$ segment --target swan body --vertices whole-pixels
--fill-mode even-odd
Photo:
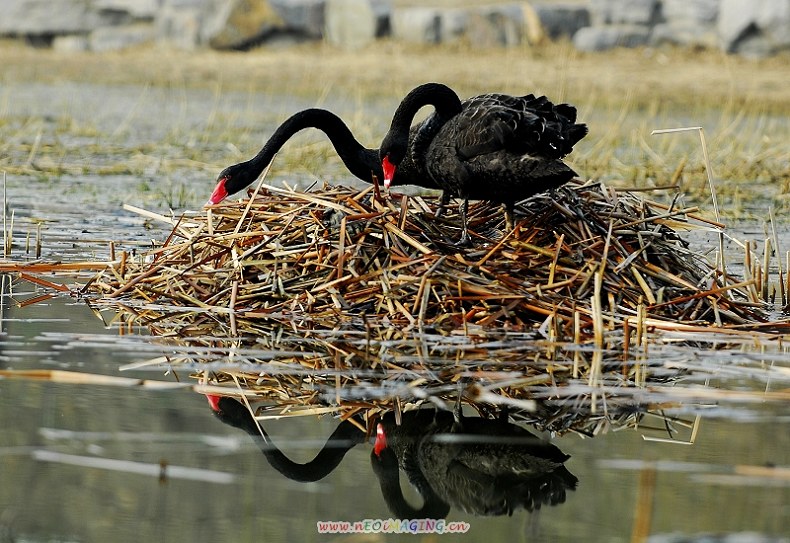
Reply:
[[[404,99],[396,111],[390,129],[379,150],[386,185],[396,174],[401,164],[421,163],[432,180],[444,190],[445,199],[451,195],[461,198],[462,242],[468,244],[469,238],[466,226],[466,213],[469,199],[488,200],[505,204],[508,228],[512,228],[514,203],[563,184],[576,176],[575,172],[561,161],[587,133],[587,126],[576,122],[576,108],[568,104],[555,105],[544,96],[491,94],[480,95],[463,102],[445,85],[429,83],[413,89]],[[433,105],[437,111],[422,124],[432,129],[422,137],[419,132],[411,138],[421,144],[409,146],[409,126],[416,112],[426,105]]]

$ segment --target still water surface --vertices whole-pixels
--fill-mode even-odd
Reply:
[[[362,444],[351,450],[335,471],[319,483],[293,483],[271,468],[247,434],[224,425],[213,416],[204,398],[188,389],[171,391],[0,380],[0,414],[4,423],[0,460],[3,483],[0,493],[4,529],[13,531],[17,541],[379,541],[385,536],[330,536],[317,534],[317,521],[391,518],[370,465],[371,446]],[[471,525],[463,541],[630,541],[639,512],[640,492],[647,492],[652,501],[649,533],[753,532],[786,536],[790,527],[788,464],[788,407],[758,404],[705,417],[694,445],[645,442],[639,432],[629,430],[588,439],[568,434],[552,442],[571,457],[565,465],[579,480],[578,489],[567,494],[567,502],[535,512],[516,511],[512,517],[480,518],[451,510],[448,521],[463,520]],[[140,358],[140,353],[96,343],[94,334],[117,336],[117,331],[107,330],[88,308],[67,300],[59,299],[22,309],[7,307],[2,345],[2,365],[6,368],[55,368],[116,375],[118,365]],[[296,461],[308,461],[335,427],[332,419],[309,420],[303,417],[265,424],[271,436]],[[455,540],[456,536],[422,535],[417,541]],[[387,540],[414,540],[415,536],[386,535]],[[160,463],[166,462],[167,479],[160,480]],[[152,378],[150,374],[126,372],[129,377]],[[417,505],[420,498],[413,492],[406,496]],[[760,468],[782,466],[781,473]]]

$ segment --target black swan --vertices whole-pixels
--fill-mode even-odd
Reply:
[[[443,199],[451,195],[463,199],[460,209],[462,224],[461,245],[470,243],[466,217],[469,199],[489,200],[505,204],[507,230],[512,228],[515,202],[566,183],[577,174],[561,161],[587,133],[587,125],[576,123],[576,108],[567,104],[555,105],[544,96],[536,97],[531,94],[520,97],[498,94],[479,95],[462,103],[452,90],[442,84],[428,83],[415,88],[404,99],[396,111],[390,128],[379,149],[385,184],[394,177],[401,164],[422,163],[430,176],[444,191]],[[426,105],[433,105],[437,111],[422,124],[432,128],[418,145],[409,145],[409,127],[416,112]]]
[[[567,490],[575,490],[578,480],[563,466],[567,456],[555,446],[536,438],[526,430],[505,420],[491,420],[474,417],[462,417],[458,420],[447,412],[421,410],[415,413],[404,413],[401,425],[397,425],[390,413],[379,423],[372,461],[375,469],[377,461],[382,464],[377,470],[390,477],[387,481],[388,488],[393,486],[391,468],[383,467],[394,458],[426,501],[426,505],[440,511],[440,503],[458,507],[468,513],[483,515],[512,514],[519,506],[531,512],[546,504],[553,505],[565,502]],[[389,506],[403,507],[398,488],[387,501]],[[386,485],[377,471],[383,491]]]
[[[247,407],[232,398],[210,395],[206,395],[207,399],[216,417],[224,423],[243,430],[251,436],[274,469],[290,479],[300,482],[311,482],[320,480],[333,471],[340,463],[347,452],[357,444],[365,442],[365,433],[349,421],[342,421],[329,438],[324,447],[313,460],[304,464],[294,462],[288,458],[274,445],[266,432],[256,423]]]
[[[444,518],[450,513],[450,506],[435,494],[427,483],[417,486],[425,479],[420,477],[415,485],[423,500],[423,504],[419,509],[413,506],[405,499],[400,485],[399,472],[399,461],[392,449],[387,447],[380,447],[371,453],[371,463],[373,470],[379,481],[381,492],[391,513],[401,519],[437,519]]]
[[[218,176],[216,186],[206,205],[216,204],[253,183],[271,162],[275,155],[290,138],[298,132],[307,128],[316,128],[321,130],[327,135],[341,159],[352,174],[363,181],[371,182],[374,175],[380,180],[384,177],[378,150],[366,148],[356,140],[347,125],[335,114],[327,110],[312,108],[295,113],[280,125],[254,158],[225,168]],[[431,189],[439,188],[432,180],[428,174],[412,163],[410,158],[406,157],[395,177],[390,176],[387,186],[391,183],[398,185],[416,185]],[[429,125],[423,123],[416,125],[412,131],[412,138],[419,131],[420,137],[419,141],[429,141],[441,125],[435,122]],[[409,140],[409,128],[405,139]]]

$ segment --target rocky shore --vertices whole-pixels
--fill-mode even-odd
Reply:
[[[0,37],[22,38],[33,45],[68,51],[108,51],[149,43],[163,43],[185,49],[209,48],[241,50],[256,46],[282,46],[312,40],[324,40],[338,47],[357,49],[384,36],[402,42],[425,44],[463,42],[480,47],[514,46],[538,43],[547,39],[569,38],[580,51],[598,51],[616,47],[659,46],[666,44],[720,49],[726,52],[758,57],[768,56],[790,48],[790,0],[593,0],[570,2],[503,2],[471,7],[430,7],[430,1],[416,7],[389,0],[56,0],[5,0],[0,26]]]

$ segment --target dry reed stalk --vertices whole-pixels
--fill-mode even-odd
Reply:
[[[760,310],[732,300],[754,298],[754,292],[718,282],[724,275],[685,247],[680,237],[663,223],[670,215],[678,222],[689,210],[652,213],[653,203],[594,184],[584,186],[571,184],[550,195],[536,197],[519,206],[527,215],[518,228],[496,239],[501,220],[490,204],[480,203],[470,209],[477,239],[495,238],[462,254],[449,244],[441,224],[431,217],[437,202],[427,198],[402,198],[398,201],[376,201],[370,188],[360,191],[328,186],[322,193],[302,193],[274,187],[259,187],[260,194],[240,205],[214,206],[206,216],[171,222],[176,226],[164,246],[140,257],[104,274],[94,285],[110,298],[132,294],[150,301],[211,307],[227,307],[233,281],[237,281],[236,317],[288,319],[317,323],[353,321],[363,314],[404,326],[511,326],[527,330],[547,315],[554,315],[560,331],[575,319],[571,301],[601,296],[608,301],[607,329],[615,329],[646,298],[650,319],[696,323],[766,322]],[[585,337],[595,331],[595,322],[603,333],[602,307],[596,315],[580,320]],[[591,291],[591,279],[598,277],[598,291]],[[592,316],[591,306],[576,308]]]

